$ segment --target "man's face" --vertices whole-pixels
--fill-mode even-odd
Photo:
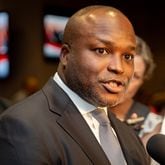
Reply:
[[[67,61],[64,72],[66,84],[74,91],[78,94],[84,99],[96,106],[112,106],[116,104],[125,92],[130,79],[133,73],[133,60],[135,45],[134,34],[126,25],[121,27],[117,21],[110,21],[109,15],[105,17],[100,16],[88,23],[89,20],[80,25],[79,34],[71,44],[67,44],[69,45],[68,51],[63,51],[63,55]],[[121,24],[123,25],[123,21]]]

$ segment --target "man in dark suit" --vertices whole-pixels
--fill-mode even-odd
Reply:
[[[135,51],[135,36],[133,28],[126,16],[116,9],[108,6],[91,6],[80,10],[69,19],[64,32],[64,41],[61,52],[59,66],[57,72],[47,83],[41,90],[19,103],[11,107],[1,116],[0,123],[0,165],[54,165],[58,164],[75,165],[108,165],[113,164],[108,158],[100,144],[100,140],[98,134],[97,122],[92,123],[94,120],[90,113],[99,107],[107,111],[107,106],[114,106],[124,94],[133,72],[133,59]],[[128,127],[113,116],[112,112],[107,112],[111,123],[111,127],[121,147],[125,159],[122,164],[135,165],[145,165],[149,164],[147,156],[142,144],[136,135]],[[110,145],[109,148],[116,149]],[[116,159],[120,159],[118,156]]]

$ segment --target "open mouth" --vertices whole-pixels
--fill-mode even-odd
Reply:
[[[107,82],[104,82],[103,84],[104,90],[105,88],[107,92],[108,91],[110,93],[120,93],[124,91],[125,89],[125,83],[122,82],[117,80],[111,80]]]

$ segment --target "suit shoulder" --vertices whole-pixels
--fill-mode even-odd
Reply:
[[[38,111],[42,109],[41,107],[45,108],[43,106],[43,105],[45,106],[46,101],[45,96],[44,96],[42,91],[41,90],[32,95],[17,103],[13,105],[12,105],[6,110],[5,111],[1,116],[1,118],[10,117],[16,118],[20,118],[25,116],[27,117],[33,114],[38,112]]]

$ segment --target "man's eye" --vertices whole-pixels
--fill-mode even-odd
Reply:
[[[96,48],[95,50],[97,54],[106,55],[108,54],[108,50],[107,50],[104,48]]]
[[[130,54],[124,54],[124,58],[128,61],[132,61],[134,59],[134,55]]]

